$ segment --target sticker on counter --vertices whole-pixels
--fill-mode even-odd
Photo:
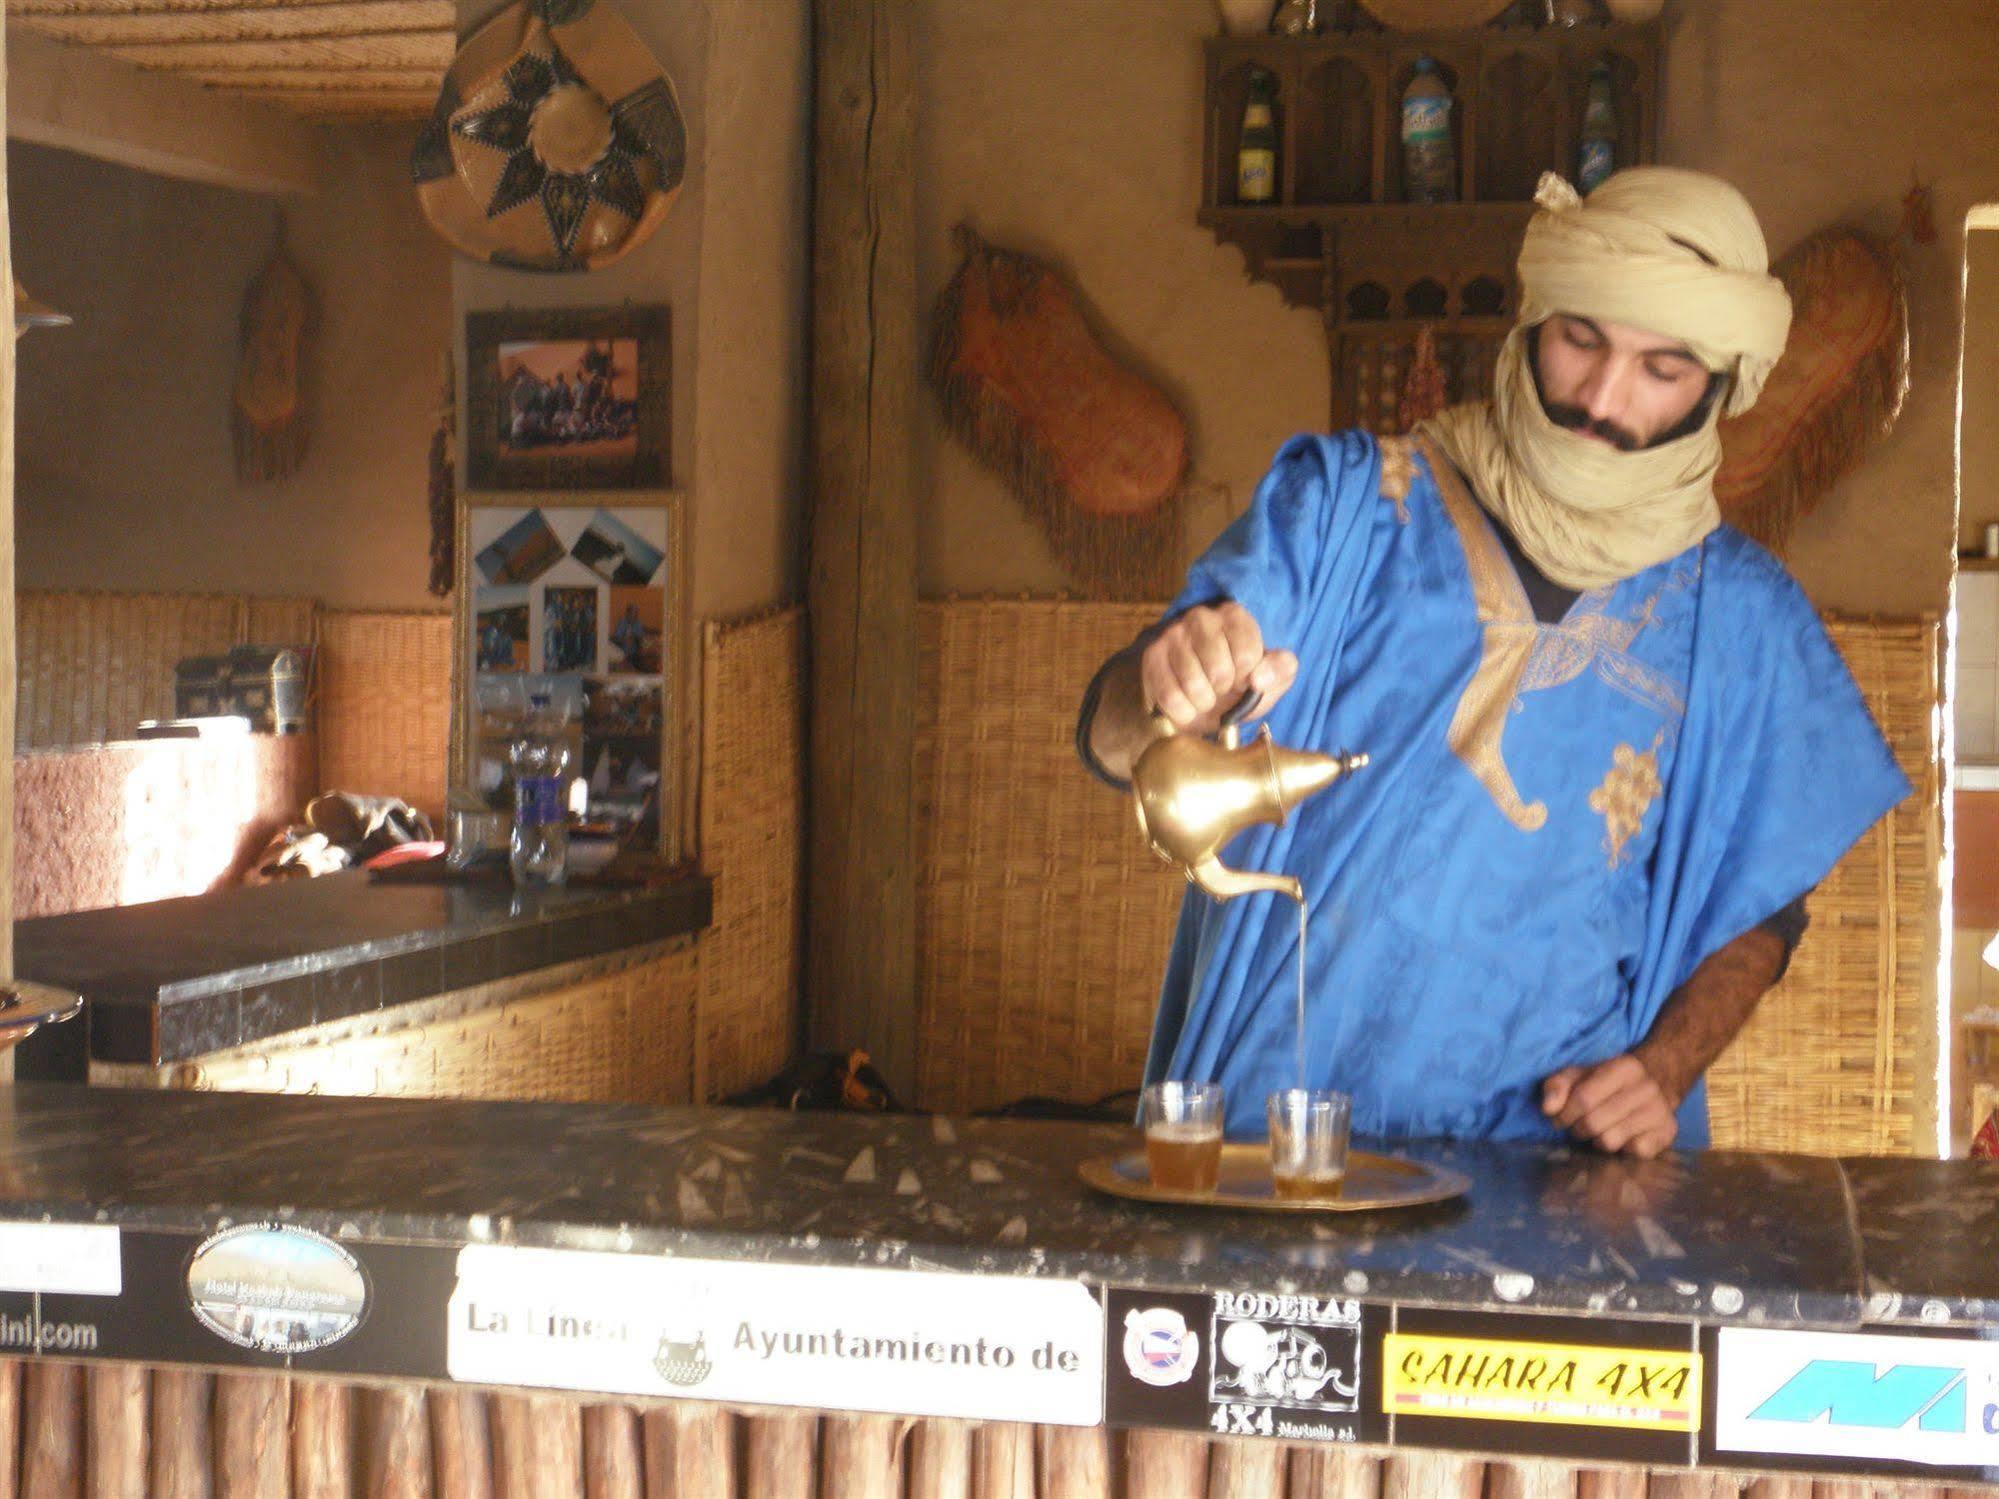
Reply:
[[[0,1291],[118,1296],[122,1288],[120,1229],[114,1225],[0,1222]]]
[[[1390,1414],[1604,1427],[1641,1431],[1688,1433],[1698,1430],[1701,1408],[1701,1358],[1699,1352],[1394,1333],[1386,1339],[1383,1406]]]
[[[328,1237],[295,1226],[265,1223],[235,1226],[205,1239],[190,1258],[186,1279],[192,1311],[203,1326],[235,1346],[266,1353],[298,1353],[323,1348],[347,1336],[360,1324],[367,1306],[367,1282],[355,1257]]]
[[[1107,1420],[1116,1425],[1157,1427],[1294,1441],[1353,1442],[1382,1440],[1386,1424],[1366,1397],[1379,1373],[1370,1354],[1369,1330],[1384,1313],[1347,1298],[1252,1292],[1161,1292],[1116,1288],[1107,1293]]]
[[[1103,1419],[1104,1315],[1096,1293],[1075,1282],[941,1272],[713,1261],[472,1244],[460,1251],[447,1340],[447,1368],[453,1380],[597,1392],[1067,1425],[1096,1425]]]
[[[1557,1312],[1398,1307],[1382,1344],[1382,1376],[1371,1400],[1385,1413],[1395,1445],[1678,1468],[1694,1463],[1705,1418],[1709,1365],[1692,1324]]]
[[[1714,1445],[1717,1451],[1858,1459],[1967,1468],[1999,1465],[1999,1344],[1974,1339],[1878,1334],[1836,1334],[1729,1327],[1718,1330]]]

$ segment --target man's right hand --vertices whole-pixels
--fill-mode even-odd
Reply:
[[[1252,687],[1262,695],[1252,720],[1268,712],[1292,685],[1298,669],[1297,657],[1288,650],[1267,651],[1258,622],[1242,605],[1227,600],[1212,606],[1197,606],[1182,614],[1147,646],[1140,660],[1140,679],[1146,703],[1169,719],[1179,731],[1214,733],[1223,714]]]

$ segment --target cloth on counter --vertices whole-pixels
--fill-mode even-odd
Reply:
[[[303,823],[287,827],[271,839],[246,876],[246,883],[256,884],[335,873],[402,845],[434,840],[434,831],[426,815],[397,798],[346,792],[327,792],[316,797],[305,807]]]

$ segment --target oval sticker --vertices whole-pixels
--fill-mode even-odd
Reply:
[[[325,1347],[347,1336],[362,1321],[367,1301],[367,1283],[355,1257],[329,1238],[303,1228],[267,1223],[236,1226],[213,1235],[201,1244],[190,1260],[187,1281],[192,1310],[204,1326],[234,1345],[262,1352],[297,1353]]]

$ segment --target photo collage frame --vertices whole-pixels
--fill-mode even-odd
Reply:
[[[525,496],[518,503],[468,506],[465,537],[466,661],[467,783],[490,804],[504,807],[508,743],[530,686],[566,708],[573,774],[587,787],[582,828],[627,847],[668,852],[679,830],[678,679],[682,670],[680,587],[683,573],[679,496]]]

